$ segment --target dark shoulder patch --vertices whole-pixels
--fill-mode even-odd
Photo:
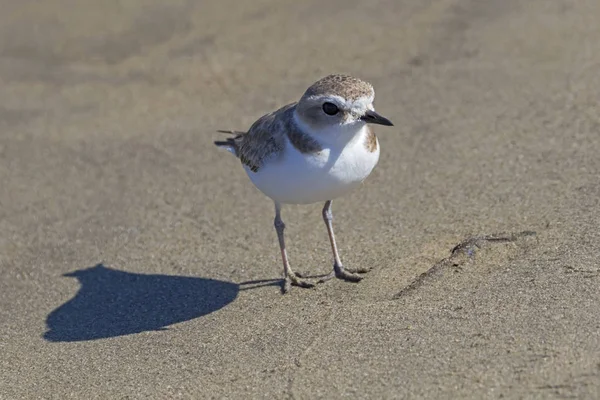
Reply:
[[[322,150],[321,146],[316,139],[313,138],[309,135],[301,131],[294,122],[293,117],[293,110],[290,110],[289,114],[285,117],[285,131],[290,142],[298,151],[304,154],[316,153]]]
[[[371,128],[367,126],[368,133],[365,142],[365,147],[368,151],[372,153],[376,151],[378,146],[377,142],[377,138],[374,132]]]

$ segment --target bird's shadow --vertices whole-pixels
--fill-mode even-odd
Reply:
[[[163,330],[170,325],[207,315],[224,307],[236,299],[242,285],[266,286],[280,284],[280,280],[270,280],[247,282],[241,284],[205,278],[152,274],[131,273],[110,268],[100,264],[90,268],[78,270],[64,275],[77,278],[81,286],[76,295],[71,299],[51,312],[46,319],[48,330],[43,336],[47,341],[56,342],[86,341],[120,336],[149,331]]]

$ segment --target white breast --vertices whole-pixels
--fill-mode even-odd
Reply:
[[[266,195],[279,203],[298,204],[305,204],[325,201],[334,199],[347,193],[360,185],[362,181],[368,177],[378,161],[380,152],[378,143],[375,152],[369,152],[365,144],[369,132],[364,125],[350,140],[338,145],[333,144],[323,148],[320,152],[311,154],[304,154],[300,152],[288,141],[281,157],[273,159],[261,167],[256,174],[245,167],[246,171],[254,185]]]

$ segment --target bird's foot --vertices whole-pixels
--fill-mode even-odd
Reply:
[[[282,288],[282,294],[288,293],[292,286],[297,286],[303,288],[312,288],[316,285],[309,280],[302,278],[296,274],[292,273],[287,275],[284,280]]]
[[[345,271],[352,273],[363,274],[370,272],[373,268],[374,267],[344,267]]]
[[[334,268],[332,272],[319,280],[319,284],[325,282],[335,277],[336,278],[351,282],[357,282],[362,281],[363,277],[357,274],[369,272],[371,268],[346,268],[341,265],[334,264]]]

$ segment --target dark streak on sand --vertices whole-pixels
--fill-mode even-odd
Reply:
[[[509,234],[497,234],[473,237],[467,239],[461,242],[452,249],[449,257],[443,259],[435,264],[428,270],[420,275],[411,283],[396,294],[393,298],[397,299],[410,292],[417,289],[436,276],[438,276],[445,270],[450,267],[459,267],[464,264],[467,260],[473,257],[478,250],[482,249],[485,245],[489,244],[508,243],[517,241],[524,237],[535,236],[537,232],[531,231],[524,231],[519,233]]]

